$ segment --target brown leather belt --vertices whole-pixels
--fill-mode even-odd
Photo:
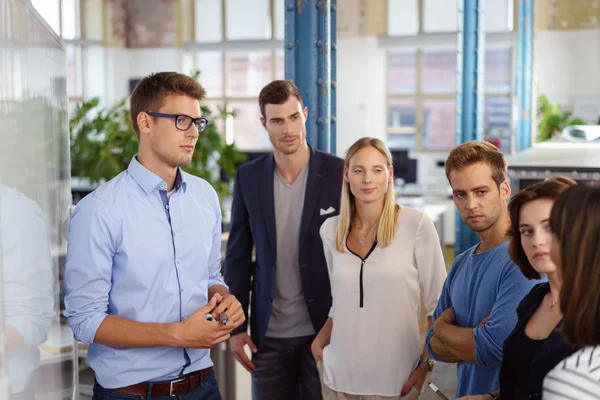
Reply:
[[[153,382],[152,385],[151,393],[148,393],[149,383],[145,382],[121,388],[109,389],[113,391],[130,395],[141,396],[145,396],[149,394],[152,396],[175,396],[185,394],[197,387],[201,382],[205,382],[211,374],[211,366],[200,371],[194,372],[181,378],[172,381],[162,382]]]

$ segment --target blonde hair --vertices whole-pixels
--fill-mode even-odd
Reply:
[[[396,202],[396,197],[392,180],[388,186],[384,199],[383,209],[379,220],[379,224],[377,232],[377,241],[378,245],[384,248],[390,245],[394,238],[397,224],[400,207]],[[349,182],[344,179],[342,191],[339,218],[336,230],[335,241],[336,251],[345,252],[345,242],[351,228],[352,221],[356,213],[355,198],[351,191]],[[357,152],[364,148],[372,147],[379,151],[386,159],[388,169],[392,168],[392,157],[390,152],[386,145],[380,140],[376,138],[364,137],[354,143],[349,149],[346,154],[344,165],[347,170],[349,167],[350,161]]]

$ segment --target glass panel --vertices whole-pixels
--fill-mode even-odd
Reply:
[[[196,0],[195,5],[194,29],[196,42],[218,42],[223,40],[222,35],[222,11],[221,0]]]
[[[425,93],[456,93],[456,87],[457,59],[455,50],[423,50],[422,82],[422,91]]]
[[[485,17],[485,26],[486,32],[503,32],[512,30],[513,24],[513,20],[512,16],[513,12],[513,0],[485,0],[485,7],[484,11]]]
[[[242,53],[227,53],[227,96],[240,96],[257,97],[261,89],[271,81],[272,73],[271,51],[260,51],[262,52]]]
[[[48,24],[55,32],[58,36],[60,33],[60,18],[59,14],[60,0],[32,0],[31,2],[37,11]]]
[[[209,119],[209,130],[212,122],[214,124],[215,128],[220,135],[225,137],[225,120],[221,113],[223,109],[224,105],[223,101],[215,100],[206,100],[202,102],[202,105],[208,108],[208,114],[203,112],[203,116]]]
[[[399,133],[405,133],[407,128],[414,128],[416,125],[416,100],[411,98],[409,99],[400,98],[402,99],[391,98],[388,103],[388,132]]]
[[[252,101],[236,102],[230,102],[228,106],[228,110],[233,110],[236,114],[231,123],[227,123],[227,129],[232,129],[233,133],[233,138],[237,147],[241,150],[265,150],[271,148],[271,144],[267,133],[260,123],[260,112],[257,100]],[[226,135],[229,136],[229,130]]]
[[[198,53],[196,57],[197,62],[196,63],[200,73],[199,82],[203,85],[207,92],[207,98],[223,97],[223,75],[222,60],[223,56],[221,52],[212,52],[204,51]]]
[[[276,61],[275,79],[285,79],[285,61],[284,52],[282,51],[278,51],[275,53]]]
[[[494,143],[501,148],[504,152],[509,153],[510,151],[510,144],[512,120],[511,109],[511,101],[510,97],[488,97],[485,99],[484,122],[484,139]]]
[[[67,64],[67,92],[69,97],[82,97],[83,93],[82,86],[82,61],[81,48],[77,46],[66,46]]]
[[[512,49],[508,46],[506,47],[490,48],[486,49],[485,62],[485,92],[503,92],[510,93],[511,89],[512,65]]]
[[[80,19],[79,14],[78,0],[62,0],[61,3],[62,32],[61,35],[64,39],[72,39],[79,38],[80,36],[78,25]]]
[[[70,198],[70,177],[65,52],[39,21],[29,13],[28,2],[10,2],[10,16],[16,21],[27,21],[28,35],[16,35],[12,41],[0,41],[0,127],[0,158],[2,165],[0,172],[0,304],[2,311],[0,322],[0,399],[30,399],[59,400],[72,397],[73,348],[74,344],[72,332],[62,317],[62,288]],[[0,24],[0,37],[7,38],[6,25]]]
[[[390,133],[388,132],[387,145],[390,150],[412,150],[416,148],[416,134],[405,134],[401,135]]]
[[[458,0],[423,0],[424,4],[424,24],[423,31],[428,33],[437,32],[457,32],[457,22]]]
[[[425,149],[448,150],[455,146],[456,138],[456,116],[455,99],[449,100],[425,100],[423,103],[423,146]]]
[[[416,146],[416,100],[412,98],[391,98],[388,102],[388,133],[387,144],[392,149],[414,149]]]
[[[416,81],[417,77],[416,70],[417,55],[416,51],[412,51],[408,52],[404,51],[390,51],[388,55],[388,93],[393,94],[410,94],[416,92]]]
[[[392,36],[397,35],[415,35],[419,32],[418,9],[418,0],[388,0],[388,35]]]
[[[274,12],[275,34],[275,38],[283,41],[285,34],[285,19],[284,15],[285,11],[285,0],[274,0]]]
[[[270,0],[226,0],[226,40],[271,39]]]

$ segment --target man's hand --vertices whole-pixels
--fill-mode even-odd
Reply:
[[[211,348],[217,344],[229,340],[231,331],[235,328],[233,324],[222,325],[221,321],[206,321],[206,314],[210,314],[213,309],[217,306],[218,298],[216,294],[207,305],[197,310],[188,318],[176,325],[175,337],[180,346],[186,348]]]
[[[246,319],[243,311],[242,306],[235,296],[231,294],[228,294],[223,296],[217,293],[213,296],[217,298],[217,307],[212,312],[213,318],[217,321],[221,322],[220,314],[224,313],[224,314],[227,319],[227,325],[233,324],[233,329],[239,327]]]
[[[451,306],[442,313],[438,318],[438,320],[441,320],[448,324],[453,325],[455,324],[455,314],[453,306]]]
[[[490,317],[491,316],[488,316],[486,317],[480,322],[478,326],[480,327],[486,324],[488,321]]]
[[[427,375],[429,372],[429,366],[425,363],[420,363],[417,367],[411,374],[408,380],[402,389],[401,396],[407,395],[413,387],[414,387],[419,395],[422,393],[424,385]]]
[[[244,332],[244,333],[237,334],[231,337],[230,344],[233,352],[236,359],[248,372],[252,372],[255,368],[255,364],[248,358],[244,350],[244,346],[247,344],[250,348],[253,353],[257,353],[257,348],[248,334]]]

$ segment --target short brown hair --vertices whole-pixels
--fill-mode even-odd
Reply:
[[[560,306],[563,313],[563,331],[571,343],[581,347],[600,344],[600,246],[598,246],[598,237],[600,233],[600,188],[583,184],[578,184],[567,189],[555,200],[550,219],[550,228],[558,240],[560,252],[562,283],[560,297]]]
[[[488,164],[492,171],[492,177],[498,188],[501,183],[505,181],[507,177],[507,165],[503,153],[497,147],[490,143],[485,141],[468,141],[454,148],[450,153],[445,164],[445,170],[447,178],[450,184],[450,172],[457,170],[461,170],[469,166],[479,162],[484,162]]]
[[[556,176],[543,181],[538,182],[523,189],[513,196],[510,201],[508,207],[511,223],[506,236],[510,237],[509,246],[509,254],[511,258],[520,269],[524,276],[530,279],[541,279],[541,275],[532,267],[525,253],[521,243],[521,234],[519,229],[520,221],[520,213],[523,206],[530,202],[541,199],[548,199],[555,200],[563,192],[568,188],[576,184],[574,180],[570,178],[562,176]]]
[[[289,80],[275,80],[265,86],[261,91],[259,95],[259,104],[261,115],[266,118],[265,110],[266,104],[283,104],[288,100],[291,95],[297,98],[303,108],[304,106],[300,91],[293,81]]]
[[[162,107],[165,98],[170,95],[186,95],[200,101],[204,99],[206,95],[206,91],[196,80],[189,76],[175,72],[161,72],[151,74],[140,81],[136,86],[130,98],[130,115],[132,126],[138,139],[140,134],[137,122],[137,117],[140,112],[144,112],[155,111]]]

